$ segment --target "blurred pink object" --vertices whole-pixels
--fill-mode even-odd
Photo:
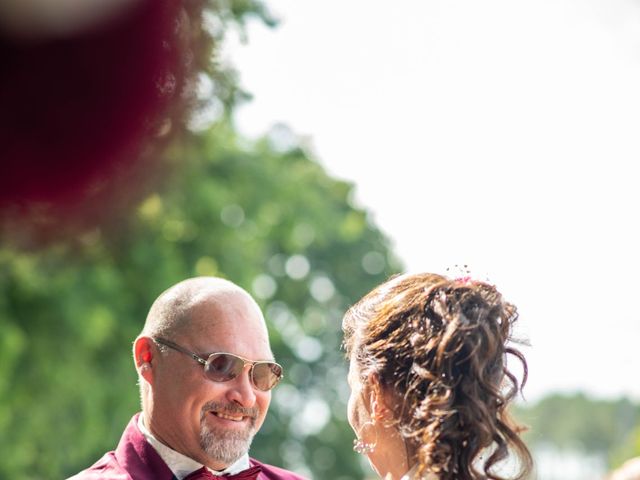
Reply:
[[[126,13],[128,9],[136,5],[141,0],[0,0],[0,27],[18,36],[36,38],[46,38],[75,33],[111,20],[116,16]]]
[[[178,26],[184,0],[0,0],[0,151],[0,209],[5,205],[21,205],[32,202],[71,206],[82,203],[88,192],[99,192],[120,172],[127,171],[140,158],[144,148],[156,141],[158,127],[182,105],[181,93],[185,84],[187,48]]]

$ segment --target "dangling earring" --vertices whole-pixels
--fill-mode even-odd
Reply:
[[[373,452],[377,444],[377,432],[374,421],[368,421],[361,427],[361,435],[353,440],[353,447],[354,451],[360,454],[367,454]],[[375,440],[372,442],[366,442],[362,439],[365,435],[364,436],[364,431],[368,425],[374,431],[375,435]]]

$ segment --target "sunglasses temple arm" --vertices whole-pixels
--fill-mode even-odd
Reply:
[[[191,357],[199,363],[206,366],[206,360],[202,358],[196,354],[170,341],[163,339],[156,339],[157,342],[187,355]]]

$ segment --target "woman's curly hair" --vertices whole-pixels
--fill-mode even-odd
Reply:
[[[505,301],[495,287],[486,283],[467,280],[452,280],[436,274],[416,274],[395,277],[375,289],[348,310],[343,321],[344,344],[348,357],[356,362],[363,380],[375,373],[386,391],[398,401],[393,423],[414,452],[420,474],[433,473],[441,480],[525,479],[532,469],[532,460],[529,450],[519,436],[523,428],[513,422],[506,408],[526,382],[527,364],[521,352],[509,345],[512,341],[512,327],[518,316],[515,306]],[[496,471],[497,464],[510,456],[517,460],[518,471],[508,478]],[[506,356],[511,354],[522,363],[523,371],[522,383],[507,369]]]

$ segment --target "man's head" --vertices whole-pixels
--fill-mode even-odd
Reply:
[[[142,332],[134,344],[134,358],[140,381],[142,402],[146,425],[156,438],[172,448],[214,469],[225,468],[248,451],[252,438],[264,422],[272,392],[259,389],[251,382],[251,365],[246,362],[240,374],[227,381],[212,381],[205,373],[205,366],[185,352],[192,352],[206,361],[211,354],[223,352],[236,355],[248,361],[273,360],[264,319],[258,306],[248,293],[229,281],[208,277],[198,277],[181,282],[161,294],[151,307]]]

